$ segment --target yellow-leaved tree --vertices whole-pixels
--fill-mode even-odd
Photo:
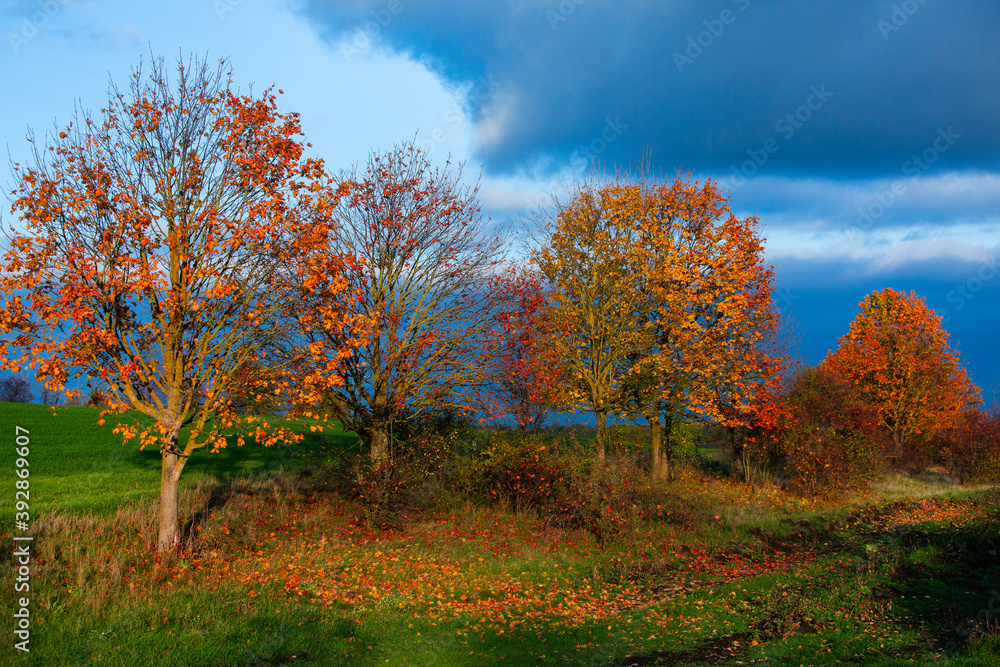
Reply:
[[[592,412],[596,418],[597,454],[599,460],[605,459],[607,444],[607,418],[621,411],[621,389],[635,350],[642,349],[651,327],[634,319],[645,296],[636,289],[635,277],[644,269],[633,252],[638,234],[634,210],[642,204],[640,191],[621,179],[615,183],[603,185],[593,183],[581,186],[567,205],[558,204],[554,218],[546,223],[547,242],[533,253],[532,261],[552,288],[552,314],[549,318],[567,381],[560,391],[561,402],[568,407]]]
[[[598,428],[598,456],[604,456],[606,418],[611,413],[647,420],[650,425],[654,477],[669,477],[675,429],[685,420],[724,421],[742,413],[753,403],[764,382],[752,376],[773,368],[756,362],[777,324],[771,302],[773,270],[763,263],[763,247],[754,218],[739,219],[730,212],[727,199],[713,182],[698,183],[679,178],[665,184],[643,176],[619,176],[608,183],[582,186],[571,203],[557,210],[546,245],[536,252],[533,260],[554,289],[554,322],[564,363],[572,378],[564,392],[566,404],[595,412]],[[661,457],[663,435],[667,444]]]

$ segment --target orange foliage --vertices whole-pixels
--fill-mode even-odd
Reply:
[[[713,182],[690,182],[682,178],[663,185],[643,175],[637,178],[621,176],[609,183],[582,187],[571,204],[558,208],[548,244],[535,253],[534,261],[554,289],[554,323],[560,334],[559,349],[569,376],[564,395],[571,406],[592,410],[597,417],[599,457],[604,447],[603,425],[609,411],[647,418],[652,428],[653,476],[668,475],[674,421],[693,419],[721,421],[734,427],[748,424],[765,391],[772,391],[784,363],[774,343],[779,320],[771,304],[773,269],[763,264],[763,246],[756,230],[756,218],[737,219],[730,211],[727,199]],[[660,429],[667,437],[667,454],[660,469]]]
[[[704,420],[723,423],[733,428],[749,425],[775,391],[787,358],[775,343],[780,321],[772,304],[773,268],[763,263],[763,243],[756,230],[757,218],[739,219],[730,212],[727,198],[711,180],[701,184],[678,179],[669,185],[652,187],[641,221],[645,291],[649,294],[648,315],[654,324],[653,346],[644,364],[660,390],[647,407],[647,420],[653,412],[663,414],[667,446],[660,473],[669,475],[672,426],[676,419]],[[654,472],[658,452],[654,441]]]
[[[903,455],[903,448],[917,439],[953,425],[965,409],[980,402],[979,389],[970,380],[957,355],[948,345],[949,334],[941,327],[941,319],[914,293],[906,294],[889,288],[869,295],[859,304],[862,310],[851,324],[848,334],[841,338],[838,349],[827,357],[822,366],[851,382],[863,400],[877,411],[879,423],[893,441],[896,457]]]
[[[276,337],[302,327],[344,328],[351,320],[338,305],[348,296],[342,273],[353,260],[326,252],[336,194],[320,162],[304,158],[297,115],[279,113],[271,90],[256,99],[231,92],[224,61],[214,72],[202,63],[180,64],[172,83],[160,58],[146,78],[137,70],[126,93],[113,86],[101,119],[82,116],[36,151],[33,167],[16,166],[13,209],[25,228],[12,236],[0,279],[0,368],[30,367],[49,390],[61,389],[74,379],[101,378],[112,414],[132,409],[155,420],[152,426],[121,422],[114,431],[163,452],[159,549],[169,549],[177,540],[177,483],[185,463],[196,448],[227,446],[225,431],[240,423],[252,424],[255,437],[265,445],[296,437],[258,417],[236,414],[228,394],[235,379],[247,365],[265,360]],[[307,295],[321,295],[330,306],[326,313],[302,317],[288,308]],[[342,359],[351,352],[347,345],[329,354],[322,350],[292,350],[290,355]],[[288,389],[288,381],[279,378],[266,389],[279,394]],[[191,428],[186,442],[180,442],[181,427]]]

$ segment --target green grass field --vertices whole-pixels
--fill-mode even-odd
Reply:
[[[99,410],[83,407],[61,407],[54,410],[47,406],[0,403],[0,437],[6,437],[8,446],[14,446],[14,426],[28,429],[31,445],[32,490],[37,494],[31,505],[34,511],[44,513],[62,510],[75,513],[88,512],[104,515],[129,502],[154,499],[159,491],[160,456],[157,450],[141,450],[134,444],[123,445],[120,435],[112,433],[115,422],[108,418],[107,423],[99,426]],[[200,480],[213,477],[222,480],[272,472],[282,467],[295,471],[329,453],[326,448],[345,449],[356,447],[357,439],[354,434],[345,434],[339,427],[332,433],[315,434],[300,426],[307,440],[295,446],[280,446],[270,449],[251,443],[241,447],[232,445],[213,455],[205,449],[195,451],[183,473],[182,488],[191,488]],[[13,452],[8,450],[9,465],[0,470],[0,479],[13,479]],[[125,417],[146,424],[149,420],[142,415]]]
[[[400,527],[384,532],[367,526],[359,502],[334,490],[328,468],[339,452],[357,452],[356,437],[340,432],[313,433],[295,448],[231,447],[218,454],[197,451],[183,474],[182,516],[188,538],[185,553],[158,558],[152,550],[159,455],[123,446],[109,426],[97,426],[97,411],[0,404],[0,486],[8,490],[3,500],[4,606],[11,629],[0,649],[1,664],[62,665],[544,665],[748,665],[752,664],[997,665],[1000,649],[996,618],[1000,602],[1000,494],[991,489],[963,490],[943,483],[891,480],[880,488],[879,502],[806,502],[773,489],[750,489],[702,469],[687,468],[667,490],[663,520],[645,522],[630,533],[602,540],[583,530],[554,527],[530,512],[516,514],[449,497],[404,512]],[[31,509],[30,654],[17,654],[13,646],[16,565],[12,549],[16,425],[30,430]]]

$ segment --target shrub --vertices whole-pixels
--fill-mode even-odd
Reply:
[[[691,509],[686,501],[678,503],[671,493],[671,487],[651,478],[642,465],[639,456],[613,456],[606,460],[604,468],[595,472],[579,485],[576,502],[573,506],[572,525],[589,531],[602,541],[606,541],[635,533],[638,528],[646,522],[683,523],[690,517]]]
[[[649,427],[645,425],[621,424],[608,425],[608,446],[610,451],[627,456],[639,453],[644,453],[649,449],[650,436]]]
[[[780,438],[771,434],[753,433],[749,434],[732,432],[729,436],[729,444],[734,466],[734,471],[738,470],[743,481],[751,485],[765,484],[773,479],[775,471],[783,462],[783,455]]]
[[[369,458],[346,458],[340,462],[340,471],[335,476],[334,486],[347,497],[359,501],[364,509],[364,519],[371,525],[385,530],[400,526],[403,510],[417,510],[445,502],[456,491],[468,498],[472,487],[469,462],[476,457],[486,436],[485,431],[476,428],[456,410],[436,410],[409,417],[392,428],[393,456],[390,462],[373,463]]]
[[[613,453],[597,469],[593,446],[576,438],[572,432],[567,435],[548,435],[503,431],[489,432],[463,423],[437,419],[425,421],[422,429],[412,425],[391,464],[374,465],[366,459],[346,461],[341,470],[338,487],[346,496],[361,502],[366,523],[384,530],[400,526],[403,512],[461,500],[537,516],[549,525],[587,530],[603,541],[633,533],[644,521],[690,522],[691,510],[685,501],[678,505],[669,488],[651,479],[643,465],[648,452]],[[627,442],[610,447],[612,452],[630,450]]]
[[[643,522],[685,522],[691,517],[690,507],[678,505],[670,493],[670,488],[650,478],[643,464],[644,454],[610,454],[602,466],[596,469],[594,453],[576,438],[546,438],[538,435],[499,433],[493,435],[475,463],[480,498],[520,513],[532,512],[553,525],[587,530],[603,542],[633,533]],[[611,446],[611,452],[623,448]]]
[[[574,457],[565,452],[559,452],[552,439],[533,434],[498,433],[494,433],[474,465],[480,492],[519,514],[529,510],[535,510],[544,515],[560,517],[573,514],[574,488],[578,483],[582,468],[579,461],[584,457]]]
[[[993,482],[1000,482],[1000,410],[996,406],[988,411],[976,409],[966,411],[955,425],[937,434],[932,442],[932,453],[938,461],[946,466],[951,474],[958,478],[961,484],[974,481]]]
[[[776,454],[791,488],[801,493],[815,495],[836,490],[844,490],[864,484],[879,473],[882,447],[876,411],[857,399],[851,387],[836,376],[822,369],[807,369],[794,379],[784,397],[789,416],[781,432]]]

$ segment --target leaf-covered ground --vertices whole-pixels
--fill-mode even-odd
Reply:
[[[187,552],[159,559],[150,548],[155,541],[155,459],[123,449],[118,438],[94,425],[97,412],[79,408],[52,415],[42,406],[0,407],[0,418],[39,425],[32,428],[31,654],[16,656],[11,642],[0,643],[0,663],[43,665],[479,665],[860,664],[1000,665],[996,614],[1000,611],[1000,493],[988,490],[881,502],[812,502],[688,469],[665,489],[663,505],[644,508],[637,526],[602,540],[583,530],[560,528],[541,518],[449,499],[403,516],[393,531],[369,529],[360,505],[333,492],[318,475],[304,476],[300,452],[252,447],[194,461],[182,498]],[[15,608],[13,585],[0,588],[5,609]],[[4,549],[0,561],[13,582],[12,549]],[[8,511],[0,532],[9,543],[13,517]],[[316,450],[329,453],[330,442],[322,441]]]
[[[319,664],[556,664],[635,665],[672,664],[908,664],[941,658],[960,664],[989,664],[997,648],[995,612],[999,610],[998,494],[902,501],[823,516],[791,514],[768,527],[733,527],[720,515],[711,546],[690,540],[694,526],[654,525],[647,534],[602,544],[586,533],[545,527],[540,521],[473,508],[407,517],[402,530],[370,532],[356,517],[358,508],[329,494],[314,493],[289,500],[261,484],[236,493],[204,517],[201,550],[186,557],[158,560],[145,547],[141,514],[122,512],[114,519],[65,519],[42,528],[33,657],[37,664],[132,664],[137,650],[146,664],[208,665]],[[88,530],[89,539],[70,541],[67,535]]]

